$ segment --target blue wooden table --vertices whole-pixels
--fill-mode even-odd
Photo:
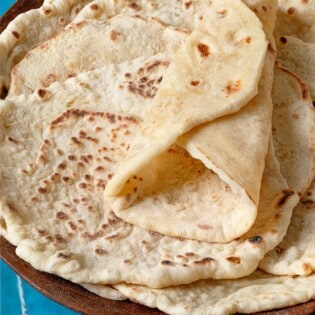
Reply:
[[[18,276],[1,260],[0,267],[0,282],[1,286],[0,291],[0,315],[18,315],[20,314],[25,315],[75,315],[79,313],[74,312],[47,298],[34,289]],[[13,0],[0,0],[0,18],[7,11],[14,2]]]

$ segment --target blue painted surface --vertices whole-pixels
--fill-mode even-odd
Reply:
[[[11,6],[15,1],[16,0],[0,0],[0,16],[2,16]]]
[[[54,315],[77,315],[78,313],[72,311],[47,298],[18,277],[13,270],[8,267],[2,260],[0,266],[0,282],[1,286],[0,291],[0,315],[18,315],[23,313],[20,295],[23,294],[25,302],[24,315],[47,315],[45,314]],[[0,0],[0,18],[8,10],[15,1],[16,0]],[[20,281],[20,294],[18,285]]]
[[[1,273],[1,279],[0,277],[1,285],[1,301],[0,314],[3,315],[47,315],[45,314],[54,315],[77,315],[78,313],[72,311],[49,299],[44,296],[21,279],[19,280],[15,272],[2,261],[0,265]],[[24,295],[25,306],[23,311],[22,308],[23,299],[20,295]],[[20,280],[20,293],[18,286]]]

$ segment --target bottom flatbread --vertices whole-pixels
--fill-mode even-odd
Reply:
[[[285,307],[308,301],[315,297],[315,274],[307,277],[282,277],[272,276],[256,270],[252,275],[242,279],[230,280],[205,280],[183,286],[172,287],[161,289],[153,289],[142,286],[120,284],[115,286],[118,289],[127,297],[132,300],[150,307],[155,307],[169,314],[180,315],[197,315],[201,314],[222,315],[233,314],[238,312],[243,313],[251,313]]]

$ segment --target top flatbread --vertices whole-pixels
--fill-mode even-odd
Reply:
[[[147,114],[145,121],[126,158],[120,167],[117,174],[106,188],[106,194],[110,196],[119,193],[126,181],[146,164],[155,156],[162,152],[181,135],[198,124],[237,110],[256,94],[258,82],[267,46],[261,24],[256,16],[240,1],[230,2],[214,1],[201,21],[177,52],[175,58],[166,73],[158,91],[154,104]],[[212,31],[221,36],[213,38]],[[242,66],[235,71],[235,66],[238,64]],[[215,80],[211,79],[216,72]],[[244,39],[250,38],[249,43]]]

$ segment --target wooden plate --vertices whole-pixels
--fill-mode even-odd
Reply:
[[[1,258],[26,281],[35,288],[48,297],[65,306],[83,314],[90,315],[121,315],[125,314],[136,315],[162,315],[165,314],[156,309],[151,309],[141,305],[128,301],[114,301],[103,298],[89,292],[80,286],[68,281],[53,275],[35,270],[32,266],[15,255],[15,247],[1,237],[0,242],[0,250]],[[42,4],[43,0],[18,0],[0,20],[0,32],[2,32],[10,21],[15,18],[18,14],[38,7]],[[308,315],[315,314],[315,300],[310,302],[298,305],[293,307],[275,311],[256,313],[256,315]]]

